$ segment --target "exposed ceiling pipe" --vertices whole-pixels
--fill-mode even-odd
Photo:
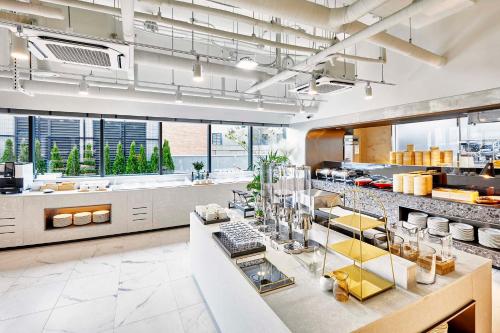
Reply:
[[[335,53],[337,54],[332,55],[330,59],[347,60],[352,60],[356,61],[372,63],[384,64],[388,63],[386,57],[373,58],[365,57],[354,55],[339,53]]]
[[[162,93],[141,91],[137,91],[130,89],[118,89],[90,87],[88,91],[88,98],[111,100],[152,103],[159,104],[176,104],[175,93]],[[258,111],[258,102],[244,101],[234,99],[210,97],[210,98],[195,96],[183,96],[183,105],[192,106],[221,108],[235,110]],[[23,80],[22,83],[25,90],[31,94],[36,94],[53,96],[82,97],[79,93],[79,88],[77,85],[27,80]],[[268,112],[288,114],[297,114],[300,108],[296,105],[269,103],[264,103],[264,112]],[[14,91],[12,79],[4,78],[0,78],[0,91]],[[316,107],[310,107],[305,111],[311,113],[318,112]]]
[[[169,69],[177,69],[182,71],[191,72],[193,64],[193,59],[157,53],[147,51],[135,50],[135,63],[141,65],[157,67]],[[206,74],[212,74],[218,76],[228,77],[242,80],[253,81],[261,81],[266,80],[272,77],[272,75],[256,70],[245,70],[232,66],[207,62],[203,62],[203,69]]]
[[[220,2],[244,9],[269,15],[282,18],[292,22],[296,22],[313,26],[332,30],[336,30],[341,26],[356,20],[389,0],[358,0],[351,5],[337,8],[330,8],[305,0],[220,0]]]
[[[228,20],[235,21],[278,33],[286,33],[301,38],[306,39],[320,43],[332,43],[332,39],[330,38],[310,34],[303,30],[278,24],[272,21],[269,22],[253,18],[248,16],[211,7],[208,7],[188,2],[173,0],[140,0],[138,1],[158,6],[164,5],[175,8],[179,8],[199,13],[213,16],[223,18]]]
[[[332,54],[339,52],[382,31],[383,31],[404,20],[422,11],[428,7],[434,5],[440,1],[438,0],[415,0],[413,3],[395,13],[357,33],[314,55],[293,67],[292,69],[297,71],[286,70],[281,72],[270,79],[259,83],[249,88],[246,92],[249,93],[255,93],[277,82],[291,78],[297,75],[299,71],[311,70],[311,67],[323,61]]]
[[[433,66],[439,68],[445,65],[447,61],[446,57],[438,55],[415,45],[386,33],[382,32],[383,33],[378,33],[366,39],[366,41],[385,48],[392,51],[412,58]],[[346,25],[342,28],[348,35],[353,35],[363,30],[370,26],[357,21]]]
[[[65,18],[63,10],[56,8],[41,5],[32,3],[29,3],[12,0],[0,0],[0,10],[10,11],[15,12],[32,15],[53,19],[64,20]]]
[[[159,25],[169,27],[173,26],[177,28],[192,31],[199,33],[203,33],[229,39],[238,40],[259,45],[263,45],[275,48],[279,48],[311,54],[317,51],[316,49],[302,46],[283,43],[279,43],[269,40],[257,37],[253,35],[250,36],[198,25],[178,20],[168,18],[157,15],[153,15],[137,12],[135,14],[135,19],[143,22],[148,21],[156,22]],[[121,12],[119,8],[114,8],[110,6],[101,5],[75,0],[42,0],[43,2],[83,9],[107,14],[119,17],[121,17]]]

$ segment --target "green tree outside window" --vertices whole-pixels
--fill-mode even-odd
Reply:
[[[162,152],[163,158],[163,166],[164,170],[168,171],[172,171],[171,172],[175,170],[175,167],[171,153],[171,152],[168,139],[164,139],[163,144],[162,150],[164,151]]]

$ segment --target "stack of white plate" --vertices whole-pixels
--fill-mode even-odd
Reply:
[[[479,228],[478,233],[479,242],[480,244],[491,248],[500,249],[500,229],[488,228]]]
[[[427,225],[428,215],[424,213],[418,212],[410,212],[408,215],[408,223],[412,224],[416,226],[420,229],[424,229]]]
[[[432,230],[444,232],[449,232],[449,220],[445,218],[439,217],[429,217],[427,220],[427,225],[430,230]]]
[[[473,241],[474,239],[474,230],[473,226],[467,224],[461,223],[450,223],[449,226],[451,234],[454,239],[465,241]]]

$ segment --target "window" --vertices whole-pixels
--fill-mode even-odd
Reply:
[[[212,133],[212,145],[221,145],[223,144],[222,137],[222,133]]]
[[[406,144],[414,144],[415,150],[429,150],[431,146],[436,146],[443,150],[451,150],[458,151],[459,132],[457,124],[457,118],[440,120],[394,125],[393,132],[395,136],[395,150],[402,151],[406,150]]]
[[[155,174],[159,172],[159,154],[160,154],[158,142],[159,128],[158,122],[148,121],[140,121],[106,120],[104,123],[104,167],[106,175]]]
[[[221,145],[212,145],[211,149],[212,161],[212,171],[221,171],[234,168],[244,170],[248,170],[248,127],[240,125],[212,125],[212,133],[220,133],[223,139]]]
[[[173,122],[162,122],[163,150],[163,173],[174,172],[189,172],[193,171],[193,162],[201,161],[207,171],[207,136],[208,126],[205,124],[200,124]],[[164,146],[168,143],[168,149]]]
[[[271,151],[277,151],[283,154],[289,155],[285,144],[286,140],[287,129],[279,127],[253,127],[253,160],[254,166],[260,158],[265,156]]]
[[[481,166],[491,159],[500,159],[500,122],[488,123],[468,124],[468,117],[464,117],[460,119],[460,149],[462,152],[466,152],[474,158],[474,163],[475,163]]]
[[[62,173],[63,176],[88,176],[99,175],[99,145],[97,139],[99,138],[100,124],[98,120],[84,118],[54,117],[35,117],[34,136],[35,134],[34,161],[34,167],[37,174],[52,173]]]
[[[28,162],[29,153],[28,142],[28,116],[17,116],[0,114],[0,162],[13,162]]]

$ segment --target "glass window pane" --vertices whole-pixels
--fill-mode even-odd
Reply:
[[[500,122],[488,123],[481,123],[469,126],[467,117],[460,118],[460,136],[461,134],[460,147],[461,151],[468,153],[473,156],[475,163],[481,166],[491,159],[500,159]]]
[[[92,176],[99,175],[99,130],[100,124],[98,120],[83,118],[61,117],[35,117],[35,127],[34,131],[35,139],[35,167],[37,174],[52,173],[62,173],[63,176]]]
[[[174,172],[189,172],[193,171],[193,162],[201,161],[207,171],[207,136],[208,126],[205,124],[199,124],[172,122],[162,122],[162,135],[164,140],[163,145],[168,144],[168,149],[163,147],[164,154],[163,157],[163,173]],[[167,156],[171,155],[171,159]]]
[[[416,151],[417,150],[429,150],[431,146],[436,146],[443,150],[451,150],[458,151],[459,132],[457,124],[456,118],[450,119],[395,125],[395,150],[402,151],[406,150],[407,144],[413,144]]]
[[[0,114],[0,162],[28,162],[28,116],[22,116],[6,115]]]
[[[258,162],[260,158],[265,156],[271,151],[277,151],[284,154],[287,150],[285,146],[287,132],[287,128],[275,127],[253,127],[253,161],[254,165]]]
[[[222,142],[211,146],[212,164],[212,171],[221,171],[231,169],[248,170],[248,127],[240,125],[212,125],[212,143],[214,140],[214,133],[216,138],[220,137]]]
[[[104,123],[104,163],[106,175],[155,174],[159,173],[158,164],[159,164],[158,129],[159,123],[152,121],[107,120]]]

